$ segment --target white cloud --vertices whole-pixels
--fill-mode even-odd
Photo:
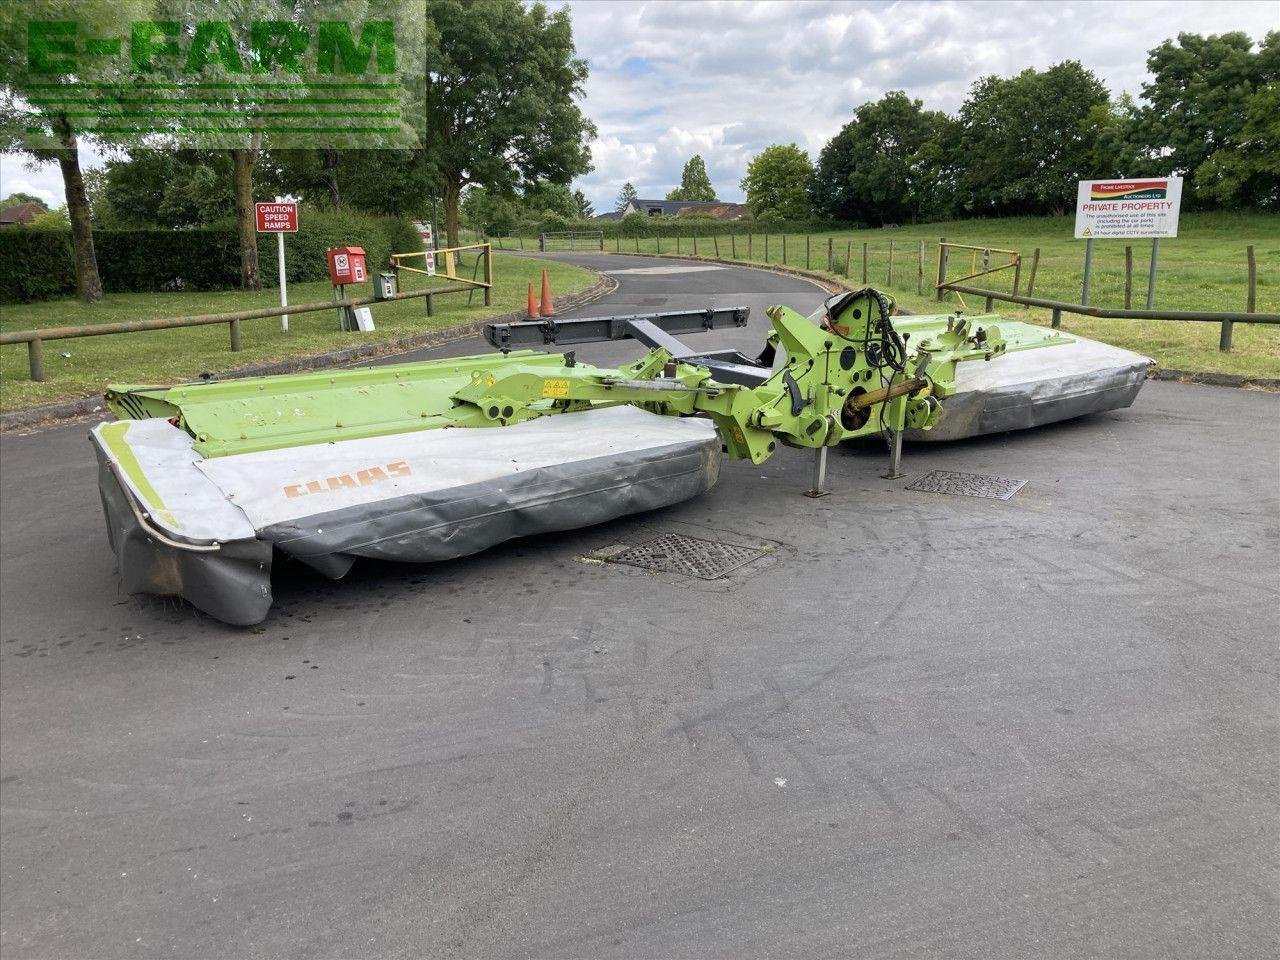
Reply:
[[[751,156],[768,143],[795,141],[814,156],[861,104],[901,88],[931,108],[955,112],[975,79],[1076,58],[1100,76],[1115,95],[1141,92],[1148,49],[1182,31],[1209,34],[1241,29],[1260,41],[1268,30],[1280,29],[1280,7],[1272,0],[1237,2],[1157,0],[1141,3],[940,0],[936,2],[658,2],[647,0],[569,0],[578,50],[592,65],[583,107],[600,129],[593,153],[596,170],[577,182],[599,210],[611,209],[621,183],[631,179],[643,197],[660,197],[678,183],[681,166],[694,152],[702,152],[719,196],[741,200],[738,183]]]

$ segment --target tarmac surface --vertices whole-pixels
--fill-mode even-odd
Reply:
[[[84,423],[0,438],[0,948],[6,958],[639,957],[1274,958],[1280,938],[1280,765],[1277,754],[1280,395],[1161,382],[1147,384],[1132,408],[1024,433],[905,450],[906,480],[884,481],[885,450],[875,445],[837,452],[829,462],[830,498],[806,500],[812,455],[785,448],[763,466],[727,461],[716,490],[673,508],[427,567],[360,562],[343,582],[280,566],[273,615],[258,629],[230,629],[179,603],[118,593]],[[751,329],[704,336],[707,346],[758,347],[771,302],[809,311],[824,295],[805,281],[758,271],[604,255],[573,258],[617,273],[621,287],[592,314],[748,303]],[[593,549],[661,531],[771,549],[722,580],[706,581],[579,559]],[[1010,501],[911,492],[905,485],[934,468],[1026,479]],[[638,344],[582,346],[583,359],[608,362],[638,355]],[[475,340],[448,352],[483,352]]]

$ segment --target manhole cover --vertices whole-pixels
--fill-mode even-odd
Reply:
[[[715,541],[710,541],[678,534],[662,534],[642,543],[608,554],[608,561],[664,572],[672,572],[709,580],[716,579],[764,555],[765,550]]]
[[[973,474],[939,470],[928,473],[908,485],[907,489],[918,491],[1004,500],[1010,499],[1027,481],[989,475]]]

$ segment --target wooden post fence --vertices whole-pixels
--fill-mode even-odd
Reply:
[[[894,240],[890,239],[889,243],[888,262],[887,285],[891,288],[893,285],[893,267],[894,245]]]
[[[830,273],[834,272],[833,267],[833,238],[829,237],[827,247],[827,272]]]
[[[848,241],[846,247],[846,257],[844,274],[846,278],[849,278],[851,274],[851,255],[852,245],[851,241]]]
[[[1026,295],[1028,297],[1034,296],[1034,290],[1040,256],[1040,248],[1036,247],[1033,252],[1032,263]]]
[[[862,283],[865,287],[868,281],[868,245],[865,241],[862,246]]]
[[[807,233],[805,236],[805,266],[806,270],[810,269],[810,237]]]
[[[1130,244],[1125,247],[1125,276],[1124,299],[1124,309],[1131,309],[1132,301],[1132,282],[1133,260],[1133,250]]]
[[[1246,312],[1251,314],[1256,312],[1256,259],[1254,246],[1250,244],[1247,248],[1247,270],[1248,284],[1247,289]],[[1228,352],[1232,349],[1233,321],[1224,320],[1221,324],[1219,349],[1224,352]]]
[[[923,290],[923,273],[925,250],[925,243],[922,238],[918,244],[917,294],[922,296]]]

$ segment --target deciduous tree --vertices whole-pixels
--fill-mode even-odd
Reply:
[[[436,34],[427,55],[425,154],[438,172],[442,185],[446,232],[451,245],[457,242],[460,198],[465,186],[475,183],[502,192],[521,184],[545,180],[565,182],[590,170],[588,143],[596,130],[578,108],[588,70],[586,61],[576,55],[568,9],[550,12],[539,2],[527,8],[516,0],[490,0],[467,4],[456,0],[426,0],[426,15]]]
[[[745,177],[739,183],[745,193],[748,205],[757,219],[803,220],[809,218],[811,211],[809,191],[814,172],[808,154],[793,143],[786,145],[771,145],[755,156],[749,163]]]
[[[701,155],[694,155],[683,167],[680,186],[666,195],[666,200],[687,201],[715,201],[717,197],[706,170],[705,163]]]

